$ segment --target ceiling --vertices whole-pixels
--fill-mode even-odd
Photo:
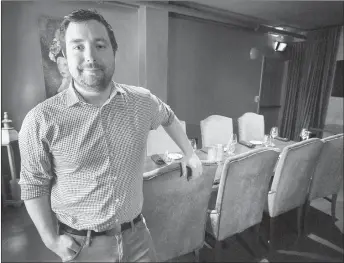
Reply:
[[[344,1],[278,1],[242,0],[196,0],[184,2],[193,5],[201,4],[208,7],[229,11],[229,14],[236,15],[240,15],[249,19],[255,19],[263,24],[274,26],[286,27],[291,30],[300,31],[307,31],[337,25],[344,25],[343,17]]]

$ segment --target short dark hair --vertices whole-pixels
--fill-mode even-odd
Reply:
[[[94,9],[79,9],[74,11],[68,15],[64,17],[64,19],[61,24],[59,30],[60,30],[59,35],[59,39],[64,53],[66,56],[66,49],[65,34],[70,22],[80,22],[92,20],[96,20],[104,25],[107,31],[112,47],[114,54],[115,54],[118,48],[118,46],[113,30],[111,26],[105,19],[105,18]]]

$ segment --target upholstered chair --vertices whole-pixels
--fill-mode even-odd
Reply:
[[[167,133],[161,125],[155,130],[151,130],[148,135],[147,142],[147,156],[150,156],[154,154],[162,154],[166,152],[166,151],[171,152],[181,152],[181,150],[177,145]],[[185,121],[183,121],[179,120],[183,128],[184,132],[186,132],[186,125]]]
[[[206,216],[207,214],[207,207],[212,189],[213,181],[217,167],[217,163],[203,163],[203,174],[197,178],[190,177],[189,181],[186,176],[181,176],[181,170],[180,163],[174,163],[144,174],[143,189],[144,200],[142,212],[146,220],[146,222],[152,236],[159,262],[166,261],[193,252],[199,261],[199,250],[204,246]]]
[[[337,220],[336,219],[335,214],[337,195],[343,182],[343,140],[344,134],[338,134],[322,139],[323,145],[319,158],[317,162],[315,171],[313,176],[309,193],[308,197],[307,208],[306,206],[307,211],[311,201],[320,198],[324,198],[331,202],[331,213],[333,221]],[[329,196],[333,197],[330,199],[327,197]]]
[[[279,153],[278,149],[268,148],[261,148],[252,150],[248,152],[231,157],[225,161],[217,191],[213,191],[208,208],[208,217],[206,231],[211,237],[207,243],[215,249],[216,262],[220,260],[220,248],[225,245],[224,240],[235,235],[237,239],[252,256],[257,257],[257,253],[253,251],[241,237],[240,233],[249,228],[256,231],[256,242],[258,247],[259,228],[269,187],[269,183],[273,173],[273,169],[277,161]],[[213,241],[213,245],[209,244]]]
[[[265,116],[250,112],[247,112],[240,117],[238,118],[238,122],[239,140],[245,141],[249,141],[254,140],[263,141],[263,139],[265,134],[265,130],[264,117]]]
[[[304,207],[307,197],[310,185],[312,175],[313,175],[323,144],[321,140],[317,138],[313,138],[290,145],[283,149],[276,167],[270,190],[267,197],[267,201],[265,209],[269,216],[270,222],[270,227],[269,248],[271,253],[273,249],[273,245],[272,238],[274,235],[276,217],[280,215],[297,208],[297,227],[298,239],[302,234],[302,221],[304,214]]]
[[[202,147],[208,147],[215,144],[223,144],[227,145],[228,142],[232,133],[233,133],[233,124],[232,119],[224,116],[216,115],[211,115],[205,119],[200,122],[201,135],[202,139]]]

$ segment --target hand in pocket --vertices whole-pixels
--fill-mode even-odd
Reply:
[[[58,236],[56,240],[48,247],[51,250],[61,258],[63,262],[65,262],[71,260],[75,258],[82,248],[83,244],[78,243],[74,238],[67,234],[63,234]],[[84,239],[86,238],[84,237],[80,237]]]

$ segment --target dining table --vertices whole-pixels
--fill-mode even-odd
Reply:
[[[230,154],[226,151],[224,153],[222,159],[218,161],[212,160],[208,160],[208,151],[209,147],[205,147],[200,149],[195,150],[196,155],[198,156],[203,165],[209,165],[209,163],[214,164],[214,162],[217,166],[216,173],[214,179],[214,184],[217,184],[219,182],[225,162],[228,158],[241,154],[251,151],[255,149],[268,147],[261,144],[262,145],[257,145],[253,148],[251,148],[238,142],[235,146],[234,152]],[[152,160],[151,156],[146,156],[144,166],[144,172],[151,172],[154,170],[159,169],[167,165],[166,163],[158,165]],[[287,141],[275,139],[273,142],[274,146],[267,146],[271,148],[277,149],[281,152],[287,146],[297,143],[296,141]],[[184,157],[178,160],[174,160],[171,162],[183,162]],[[164,154],[159,154],[163,158]]]

